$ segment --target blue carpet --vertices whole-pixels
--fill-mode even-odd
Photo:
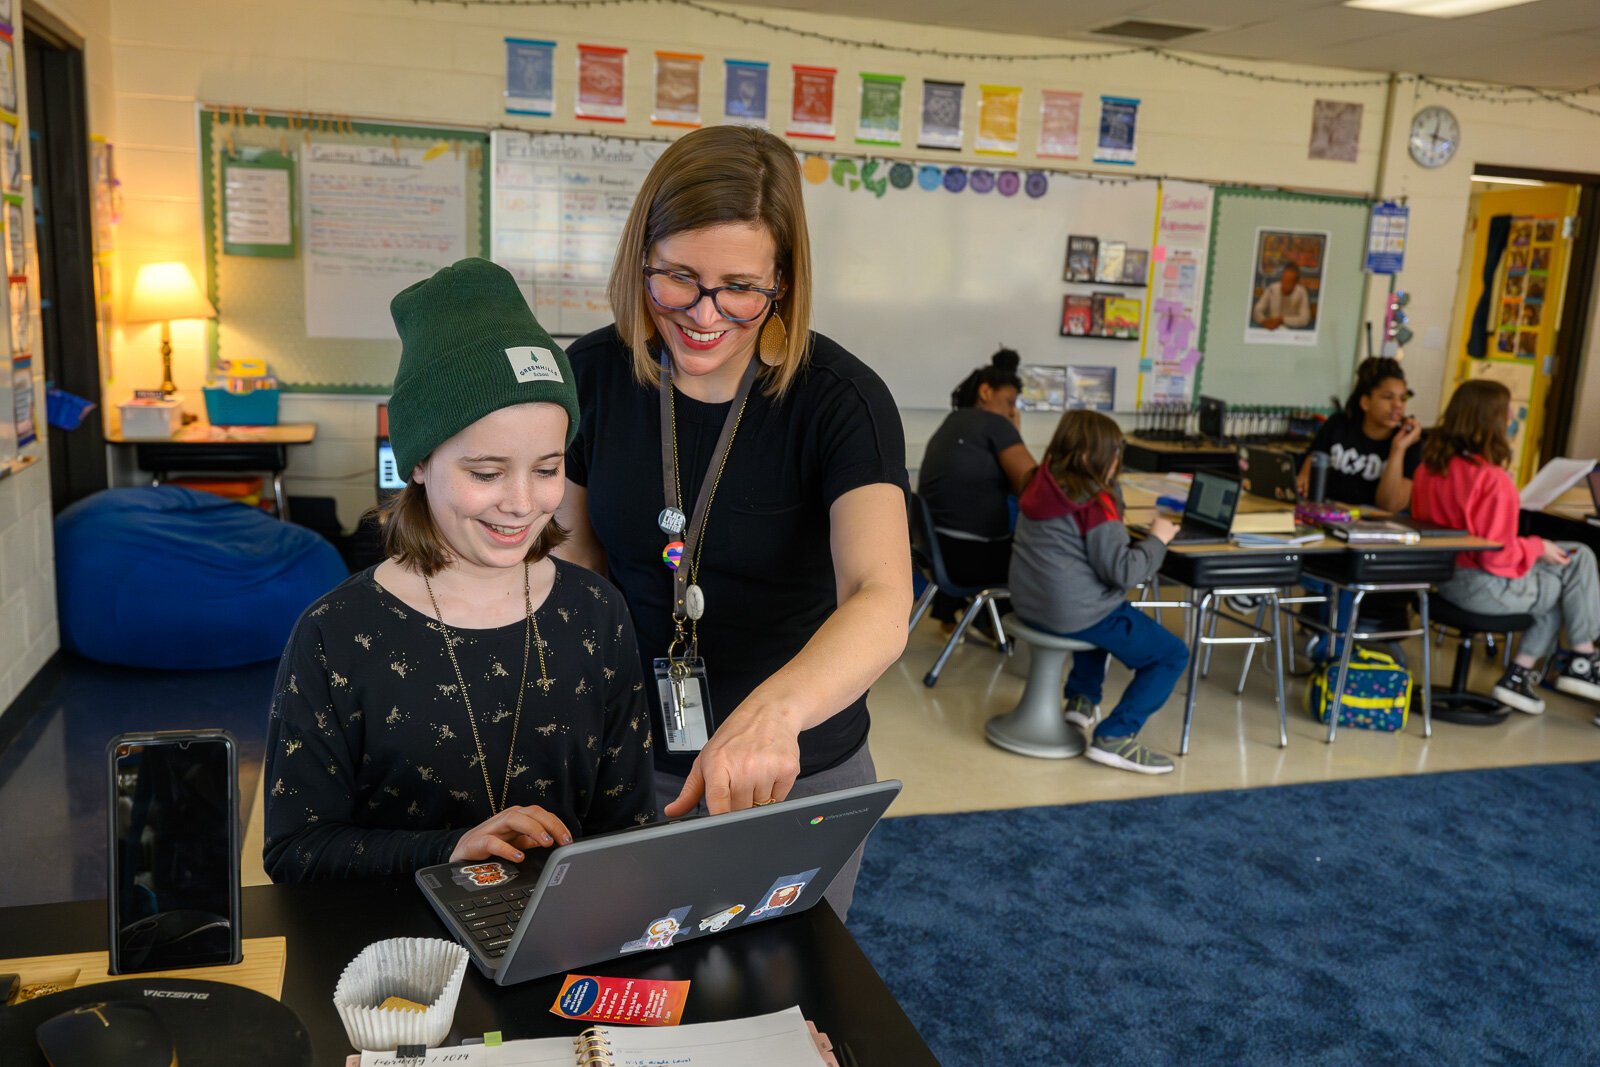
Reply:
[[[1600,762],[1342,782],[1082,805],[888,819],[872,834],[848,925],[943,1065],[994,1064],[1600,1064]]]

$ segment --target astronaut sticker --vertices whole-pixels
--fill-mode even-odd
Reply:
[[[642,938],[623,944],[619,951],[625,953],[669,947],[672,943],[673,939],[682,929],[692,907],[687,906],[674,909],[667,915],[656,919],[649,923]]]
[[[746,910],[745,905],[737,904],[700,921],[698,925],[699,931],[715,933],[719,932],[728,926],[732,921]]]
[[[751,912],[747,922],[756,921],[763,918],[775,917],[799,899],[810,880],[815,877],[820,869],[814,868],[803,872],[778,878],[763,897],[761,903]]]
[[[451,876],[455,883],[469,889],[477,889],[488,888],[508,883],[516,878],[520,872],[515,866],[505,865],[496,861],[470,863],[452,869]]]

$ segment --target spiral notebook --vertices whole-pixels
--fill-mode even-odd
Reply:
[[[664,1064],[684,1067],[821,1067],[824,1061],[799,1006],[762,1016],[661,1028],[592,1027],[573,1037],[516,1040],[493,1046],[479,1044],[431,1049],[423,1056],[402,1057],[393,1052],[363,1052],[360,1067],[571,1067],[648,1067]]]

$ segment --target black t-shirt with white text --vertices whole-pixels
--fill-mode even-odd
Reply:
[[[766,395],[760,378],[752,388],[704,527],[699,579],[706,606],[699,624],[699,650],[707,669],[710,708],[719,724],[760,684],[793,658],[837,608],[828,510],[845,492],[883,482],[907,489],[904,436],[897,408],[885,384],[867,365],[822,335],[814,334],[810,359],[781,400]],[[606,556],[610,579],[622,591],[636,626],[654,727],[656,767],[670,774],[687,776],[694,755],[668,753],[651,664],[666,653],[672,637],[673,574],[660,558],[668,538],[656,524],[664,501],[661,456],[661,413],[657,388],[641,386],[633,375],[631,356],[613,326],[589,334],[567,349],[578,387],[581,422],[567,457],[567,478],[587,489],[588,514]],[[731,403],[705,404],[677,392],[675,398],[682,499],[688,512],[696,500]],[[852,756],[867,739],[868,716],[865,695],[800,737],[802,776],[827,769]]]
[[[1377,487],[1390,454],[1390,438],[1375,439],[1366,435],[1362,423],[1341,412],[1330,417],[1313,439],[1309,450],[1326,452],[1330,458],[1325,499],[1358,506],[1376,504]],[[1407,449],[1403,461],[1403,475],[1410,480],[1421,461],[1422,448],[1420,440]]]

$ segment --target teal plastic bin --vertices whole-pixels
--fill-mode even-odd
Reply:
[[[204,391],[208,419],[212,425],[276,425],[278,421],[279,389],[261,389],[246,393],[232,393],[223,388],[206,387]]]

